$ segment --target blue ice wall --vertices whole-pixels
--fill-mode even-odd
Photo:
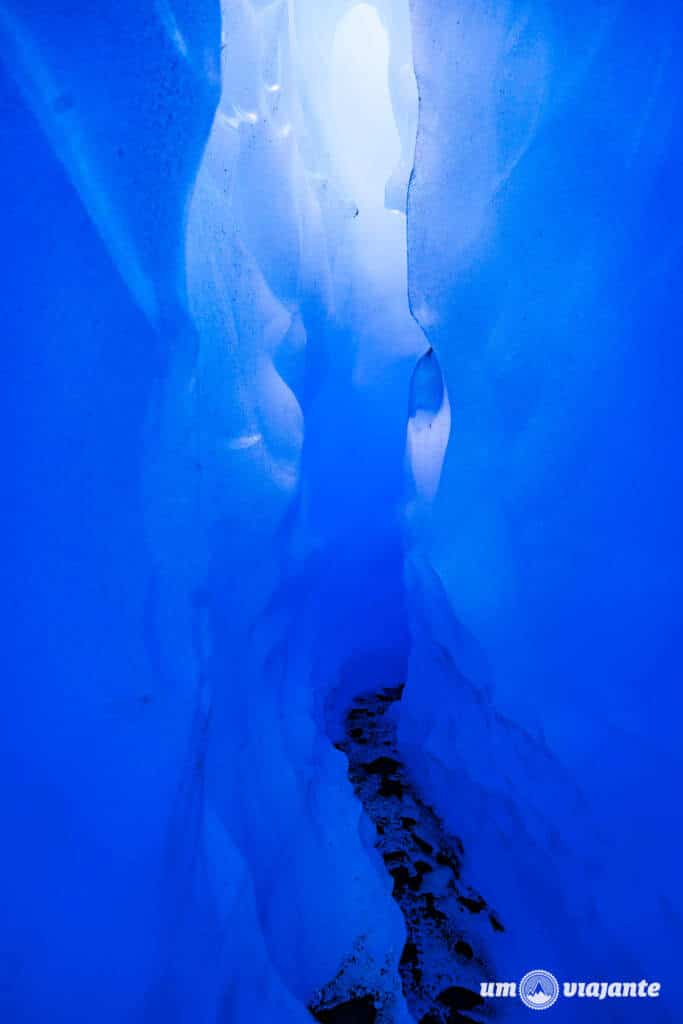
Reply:
[[[342,664],[357,651],[401,643],[401,555],[398,505],[401,497],[405,384],[422,337],[406,304],[405,222],[384,209],[382,187],[357,203],[342,180],[330,133],[332,89],[319,61],[301,67],[298,57],[313,36],[322,52],[333,51],[335,36],[330,12],[277,8],[259,11],[245,4],[224,9],[223,89],[188,214],[186,255],[190,306],[199,339],[198,375],[202,394],[202,447],[209,546],[208,583],[211,730],[207,753],[206,797],[222,833],[248,865],[261,932],[274,973],[301,1008],[341,972],[343,988],[366,976],[379,979],[401,1020],[402,1002],[396,967],[403,943],[403,925],[348,784],[344,758],[327,737],[326,695],[341,686]],[[228,1020],[254,1019],[265,1011],[261,991],[246,981],[238,952],[222,1010]],[[403,257],[403,288],[397,286],[386,265],[367,258],[366,240],[374,235],[376,246],[394,237],[397,262]],[[301,111],[316,102],[324,142],[308,136],[317,121]],[[395,396],[393,404],[375,401],[383,386]],[[402,352],[398,372],[387,335]]]
[[[122,4],[41,6],[31,11],[10,2],[0,10],[3,228],[7,250],[2,286],[5,362],[2,409],[8,480],[3,497],[3,567],[2,641],[5,685],[3,719],[2,1020],[118,1021],[140,1018],[165,956],[162,898],[169,818],[177,796],[198,672],[191,648],[171,680],[159,665],[158,572],[143,513],[141,486],[144,441],[155,391],[164,377],[171,348],[192,346],[182,295],[183,214],[218,94],[219,11],[212,3],[175,10],[187,53],[182,58],[155,11]],[[187,489],[180,470],[175,483],[196,514],[196,489]]]
[[[469,868],[507,922],[494,965],[502,978],[542,965],[564,976],[658,978],[670,994],[649,1012],[662,1021],[674,1003],[678,836],[674,826],[680,619],[678,194],[681,15],[667,3],[580,5],[563,15],[540,3],[251,1],[24,5],[0,4],[5,365],[2,409],[8,464],[3,509],[3,809],[0,1016],[4,1023],[303,1024],[319,990],[372,987],[393,1024],[409,1021],[397,970],[406,931],[336,741],[351,694],[408,678],[399,725],[402,748],[421,792],[466,844]]]
[[[502,911],[517,923],[511,976],[541,962],[559,974],[666,977],[668,1011],[676,1015],[676,934],[680,911],[680,826],[672,815],[680,776],[681,497],[680,200],[681,13],[674,4],[574,4],[571,10],[540,3],[453,4],[420,0],[414,6],[415,61],[421,100],[419,135],[409,205],[410,296],[413,309],[435,349],[448,387],[453,423],[436,499],[422,508],[423,524],[412,536],[407,575],[414,637],[402,728],[425,788],[454,825],[467,819],[467,839],[481,868],[498,874]],[[652,1019],[668,1019],[663,1001]]]
[[[340,169],[330,111],[334,87],[343,104],[344,59],[334,55],[337,22],[353,4],[328,12],[243,2],[170,4],[143,7],[59,5],[49,13],[6,3],[1,9],[5,233],[14,253],[2,286],[8,337],[4,413],[15,493],[4,502],[6,577],[12,582],[2,618],[8,681],[3,730],[5,810],[2,1018],[8,1021],[304,1021],[316,991],[337,977],[340,993],[371,977],[399,1022],[406,1014],[396,969],[405,929],[328,727],[342,704],[326,697],[361,685],[360,673],[342,667],[373,651],[374,680],[393,681],[405,662],[400,527],[405,401],[412,366],[425,341],[406,308],[405,219],[384,207],[384,181],[405,154],[391,116],[389,44],[376,14],[380,99],[397,143],[389,163],[368,168],[373,187],[361,201]]]

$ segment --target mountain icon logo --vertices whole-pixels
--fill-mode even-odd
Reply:
[[[547,1009],[555,1003],[559,994],[559,985],[557,979],[549,972],[541,970],[534,970],[526,974],[522,979],[519,985],[519,995],[523,1003],[528,1007],[535,1010]]]

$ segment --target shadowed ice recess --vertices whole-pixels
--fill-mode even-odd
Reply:
[[[38,3],[0,0],[0,80],[7,259],[2,284],[6,353],[2,410],[12,490],[3,503],[3,650],[5,669],[0,1017],[4,1024],[440,1024],[521,1019],[530,1012],[519,1000],[480,999],[480,984],[547,969],[562,981],[660,981],[659,999],[556,1001],[554,1021],[679,1021],[680,827],[674,817],[681,756],[678,724],[682,593],[680,263],[681,10],[664,0],[551,5],[542,0],[166,0]]]

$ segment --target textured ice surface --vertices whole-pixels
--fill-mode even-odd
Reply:
[[[15,251],[2,288],[9,305],[6,429],[19,490],[5,506],[6,571],[15,585],[5,619],[9,687],[6,752],[5,828],[11,839],[1,854],[6,891],[2,979],[3,1020],[302,1022],[316,990],[332,980],[353,951],[367,988],[392,992],[396,1020],[403,1016],[398,967],[405,932],[386,877],[363,840],[360,808],[347,781],[344,759],[325,736],[324,697],[354,647],[402,645],[399,520],[406,400],[412,364],[426,342],[408,311],[404,218],[384,207],[384,184],[403,152],[389,103],[389,37],[371,8],[353,13],[372,24],[371,53],[362,53],[392,145],[381,162],[340,163],[334,120],[355,129],[343,106],[351,77],[344,55],[354,44],[334,33],[350,3],[331,11],[243,2],[190,4],[163,2],[138,10],[124,4],[27,12],[17,3],[2,6],[4,187],[11,200],[4,230]],[[371,174],[374,186],[358,196],[353,187]],[[373,560],[375,586],[362,577]]]
[[[673,936],[680,911],[680,832],[670,815],[680,759],[678,681],[680,677],[681,540],[680,287],[681,199],[675,170],[679,157],[681,13],[672,5],[579,4],[564,12],[541,3],[448,3],[426,0],[415,5],[414,41],[421,106],[415,172],[409,199],[410,301],[440,359],[452,406],[451,438],[429,524],[414,542],[407,573],[414,637],[401,731],[428,794],[466,830],[482,870],[499,874],[501,912],[518,923],[512,974],[533,962],[592,976],[667,976],[670,1011],[676,979]],[[647,1012],[665,1014],[664,1001]]]

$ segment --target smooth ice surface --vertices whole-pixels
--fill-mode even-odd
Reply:
[[[420,128],[409,205],[410,286],[413,309],[440,357],[453,410],[451,438],[429,524],[414,542],[407,568],[414,641],[401,731],[425,787],[454,826],[467,818],[467,840],[483,872],[495,872],[515,926],[512,976],[534,963],[582,976],[640,975],[664,979],[669,996],[647,1012],[658,1020],[679,1005],[674,937],[680,912],[680,827],[671,816],[681,769],[679,730],[681,554],[680,254],[679,119],[681,15],[676,5],[579,4],[564,12],[541,3],[457,4],[426,0],[415,5],[414,42],[421,101]],[[638,1016],[638,1005],[618,1010]]]
[[[140,11],[126,5],[34,12],[10,4],[2,7],[5,194],[13,198],[5,228],[15,253],[3,286],[12,338],[5,412],[18,492],[6,506],[6,567],[14,588],[5,619],[10,685],[6,709],[5,902],[2,1020],[286,1022],[310,1019],[306,1006],[341,970],[340,992],[368,980],[400,1021],[405,1013],[396,967],[404,941],[404,924],[347,779],[345,760],[326,737],[326,693],[342,686],[341,663],[376,648],[373,664],[392,681],[404,658],[400,524],[406,398],[413,362],[426,345],[407,304],[405,217],[384,207],[384,185],[402,154],[390,101],[389,24],[370,9],[311,12],[308,5],[164,2]],[[344,97],[347,56],[366,77],[371,113],[384,124],[370,168],[351,161],[354,129]],[[375,36],[369,50],[361,30],[369,17]],[[347,147],[335,148],[343,128],[352,134]]]

